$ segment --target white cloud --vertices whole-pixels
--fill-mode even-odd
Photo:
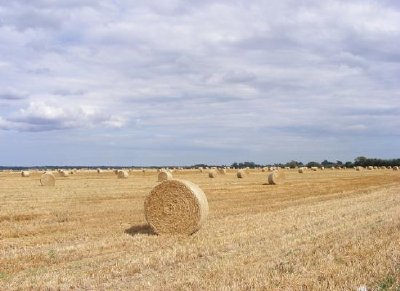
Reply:
[[[128,121],[124,116],[116,116],[102,113],[96,109],[83,106],[76,106],[50,105],[44,102],[39,101],[37,102],[30,102],[28,108],[23,108],[16,112],[7,120],[3,120],[3,128],[24,131],[45,131],[69,129],[86,129],[106,126],[112,128],[118,128],[124,126]]]

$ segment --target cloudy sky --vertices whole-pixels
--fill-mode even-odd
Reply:
[[[0,0],[0,165],[189,165],[197,163],[227,164],[244,161],[267,163],[291,161],[351,160],[360,155],[383,158],[400,157],[400,5],[398,1],[331,1],[277,1],[206,1],[38,0]]]

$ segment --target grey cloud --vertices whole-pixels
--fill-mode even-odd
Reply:
[[[20,91],[0,95],[3,106],[0,110],[2,130],[32,131],[67,130],[71,133],[79,129],[90,135],[91,131],[103,131],[112,136],[116,129],[141,140],[137,147],[161,151],[169,143],[164,139],[156,139],[161,133],[171,136],[168,152],[172,156],[174,148],[207,156],[201,148],[230,149],[232,158],[234,152],[242,154],[244,141],[253,140],[248,156],[253,157],[282,141],[307,145],[319,138],[336,139],[332,146],[320,139],[320,154],[342,148],[344,140],[352,140],[349,145],[368,138],[378,141],[382,134],[395,145],[399,122],[396,118],[400,104],[398,77],[400,71],[397,45],[400,41],[400,13],[398,5],[393,1],[323,1],[200,1],[162,1],[155,4],[147,1],[53,1],[45,0],[21,1],[0,1],[0,17],[3,21],[0,30],[0,88],[16,88]],[[115,135],[116,140],[129,144],[129,138]],[[284,149],[293,156],[296,152],[288,146]],[[298,155],[313,155],[305,150]],[[350,154],[344,148],[340,154]]]

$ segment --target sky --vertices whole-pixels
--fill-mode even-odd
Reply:
[[[295,0],[261,1],[201,1],[43,0],[0,0],[0,166],[67,165],[114,165],[129,166],[215,164],[251,161],[263,164],[292,161],[353,161],[355,157],[400,158],[400,4],[397,0],[356,1],[301,1]]]

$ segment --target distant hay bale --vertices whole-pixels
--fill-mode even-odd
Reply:
[[[60,176],[63,177],[68,177],[69,176],[69,172],[64,170],[61,170],[59,173]]]
[[[102,173],[102,170],[99,168],[98,167],[97,172],[98,174]]]
[[[285,175],[284,171],[278,170],[276,170],[274,171],[268,175],[268,183],[276,185],[283,184],[285,180]]]
[[[45,172],[45,173],[41,175],[40,182],[42,186],[55,186],[55,177],[52,173],[48,172]]]
[[[22,171],[21,174],[22,177],[29,177],[30,176],[30,172],[28,171]]]
[[[240,170],[237,171],[237,178],[244,178],[246,175],[245,171],[240,169]]]
[[[217,171],[215,169],[211,169],[208,173],[209,178],[216,178],[217,176]]]
[[[313,171],[317,171],[318,169],[318,167],[311,167],[310,169]]]
[[[159,172],[158,177],[158,182],[163,182],[161,181],[169,180],[173,179],[172,173],[169,172],[165,170],[163,170]]]
[[[262,172],[265,172],[269,169],[265,167],[264,167],[260,170],[262,170]]]
[[[119,171],[118,169],[114,169],[113,171],[115,175],[118,175]]]
[[[127,171],[123,170],[119,170],[118,173],[118,178],[121,179],[125,179],[129,177],[129,175]]]
[[[395,171],[399,171],[399,166],[394,166],[393,169]]]
[[[323,167],[320,167],[320,170],[325,170],[325,167],[321,166]]]
[[[146,197],[144,204],[145,217],[151,228],[158,234],[182,234],[189,235],[194,233],[199,230],[207,219],[209,208],[207,198],[203,191],[195,184],[189,181],[181,180],[166,180],[155,186]]]
[[[368,166],[367,169],[369,170],[373,170],[375,168],[372,166]]]
[[[302,167],[298,169],[299,174],[300,173],[304,173],[305,172],[305,168]]]
[[[226,169],[222,168],[220,168],[219,170],[218,168],[218,173],[222,175],[226,175]]]

